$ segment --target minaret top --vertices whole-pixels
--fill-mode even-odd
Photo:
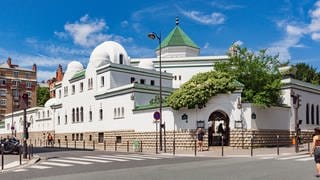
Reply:
[[[177,15],[176,20],[176,26],[180,25],[179,24],[179,19]]]

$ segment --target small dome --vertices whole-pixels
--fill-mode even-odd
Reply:
[[[90,59],[88,64],[88,68],[90,67],[97,68],[110,62],[120,64],[130,65],[129,59],[127,53],[123,47],[118,43],[113,41],[106,41],[96,47],[92,52],[90,56]]]
[[[47,100],[45,104],[44,103],[44,107],[49,107],[56,104],[56,98],[52,98],[48,100]]]
[[[154,65],[152,61],[153,60],[141,60],[138,67],[146,69],[154,70],[155,68],[154,69]]]
[[[72,79],[72,77],[75,73],[84,69],[82,64],[80,62],[76,61],[73,61],[69,63],[67,67],[67,69],[64,76],[64,80],[66,78],[68,81],[71,77]]]

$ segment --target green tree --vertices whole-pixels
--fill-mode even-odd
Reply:
[[[302,81],[311,83],[317,85],[319,85],[320,81],[320,75],[313,66],[309,65],[305,63],[298,63],[293,67],[295,67],[297,71],[296,72],[295,78]]]
[[[50,97],[50,93],[48,88],[44,87],[39,87],[38,85],[37,90],[37,106],[43,106],[45,103]]]
[[[166,103],[171,107],[176,110],[177,110],[183,107],[194,108],[197,106],[200,107],[204,106],[211,97],[219,93],[225,93],[233,91],[239,86],[239,83],[235,81],[234,77],[230,74],[223,72],[213,71],[209,71],[211,72],[199,73],[193,77],[187,82],[183,84],[180,88],[176,90],[166,99]]]
[[[248,102],[253,103],[257,105],[265,106],[280,105],[281,101],[280,100],[281,75],[278,69],[281,64],[279,61],[278,56],[271,56],[266,54],[266,50],[261,50],[256,53],[249,52],[246,48],[243,48],[237,45],[234,45],[229,53],[229,60],[220,62],[214,64],[214,69],[217,71],[221,71],[229,74],[235,77],[237,81],[244,85],[242,96],[242,102]]]

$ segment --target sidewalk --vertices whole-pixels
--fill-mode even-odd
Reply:
[[[251,148],[232,147],[224,146],[223,149],[223,157],[251,157]],[[298,154],[305,154],[309,153],[308,146],[308,144],[302,144],[304,145],[299,145],[299,152],[297,153],[295,152],[295,148],[294,146],[286,147],[279,147],[279,156],[284,156]],[[277,147],[271,147],[269,148],[253,148],[252,152],[252,156],[254,157],[269,156],[278,156],[278,151]],[[203,149],[205,150],[201,152],[197,151],[196,156],[203,157],[222,157],[222,147],[220,146],[216,146],[214,147],[210,147],[208,151],[208,149]],[[175,156],[195,156],[195,150],[176,150]],[[167,155],[171,155],[174,153],[170,152],[160,152],[160,154]]]
[[[31,164],[33,164],[40,160],[40,157],[38,156],[33,156],[29,161],[28,157],[27,159],[23,159],[22,157],[21,164],[20,166],[20,160],[19,155],[5,154],[4,157],[3,162],[4,160],[4,167],[2,171],[1,167],[2,169],[2,165],[0,162],[0,173],[2,173],[19,168],[21,168]],[[1,156],[0,154],[0,158],[2,162]]]

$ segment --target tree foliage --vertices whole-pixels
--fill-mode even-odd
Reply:
[[[211,72],[199,73],[194,76],[187,82],[183,84],[180,88],[176,90],[166,99],[166,103],[171,107],[176,110],[177,110],[183,107],[195,108],[197,104],[198,107],[204,106],[211,97],[219,93],[224,93],[236,90],[237,85],[236,81],[232,75],[224,72],[210,71]]]
[[[242,93],[242,102],[248,102],[263,106],[279,105],[280,102],[281,75],[278,69],[281,64],[279,61],[278,56],[271,56],[266,54],[266,50],[261,50],[256,53],[249,52],[246,48],[243,48],[237,45],[232,46],[232,51],[228,54],[230,59],[227,61],[219,62],[213,65],[216,71],[221,71],[229,74],[234,77],[245,86]]]
[[[50,93],[48,88],[44,87],[37,87],[37,106],[43,106],[48,99],[50,98]]]
[[[300,81],[308,82],[313,84],[318,85],[320,84],[320,73],[317,72],[316,68],[315,68],[312,66],[305,63],[298,63],[294,66],[296,69],[295,79],[302,80]]]

